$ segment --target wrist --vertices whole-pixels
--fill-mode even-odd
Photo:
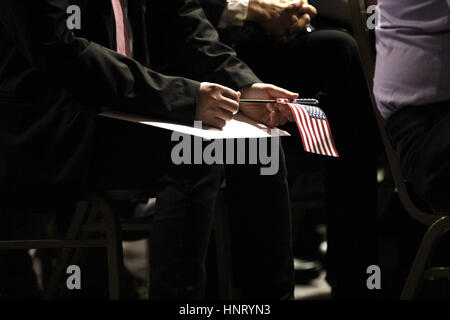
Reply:
[[[243,98],[248,92],[254,88],[257,83],[253,83],[253,84],[243,87],[242,86],[239,90],[240,93],[241,91],[241,98]]]

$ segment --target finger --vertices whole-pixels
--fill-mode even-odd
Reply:
[[[282,115],[285,118],[289,121],[294,121],[294,118],[291,110],[287,105],[281,104],[277,104],[278,110]]]
[[[266,107],[269,111],[270,112],[274,112],[278,111],[278,106],[275,104],[271,103],[267,103],[266,106]]]
[[[286,124],[288,120],[287,119],[278,109],[276,113],[276,114],[278,118],[278,126],[281,125],[282,125]]]
[[[286,36],[287,39],[290,40],[306,30],[306,25],[303,20],[298,20],[296,23],[291,26],[290,27]]]
[[[220,101],[220,105],[219,106],[224,109],[235,114],[238,112],[239,108],[239,104],[238,100],[233,100],[224,96],[223,95]]]
[[[303,4],[309,4],[308,0],[293,0],[289,2],[291,3],[295,3],[299,1],[300,2]]]
[[[229,121],[233,119],[233,113],[229,111],[222,108],[217,108],[216,112],[215,113],[215,117],[216,117],[225,121]]]
[[[290,26],[287,31],[286,35],[288,36],[294,33],[297,33],[298,31],[299,17],[296,15],[292,15],[291,18],[291,22],[292,22]]]
[[[318,15],[317,14],[317,10],[314,6],[307,4],[304,4],[300,10],[301,13],[308,14],[312,16]]]
[[[227,87],[224,87],[223,85],[221,93],[221,95],[236,101],[240,98],[239,92],[233,90]]]
[[[268,88],[268,91],[269,93],[272,97],[281,98],[297,99],[299,95],[298,93],[294,93],[285,89],[272,85],[271,84]]]
[[[311,18],[309,14],[304,14],[300,17],[299,22],[299,24],[303,25],[304,27],[308,26],[311,22]]]
[[[277,120],[277,125],[276,123],[275,127],[283,124],[284,121],[285,123],[284,118],[278,110],[277,110],[276,114],[275,112]]]
[[[272,128],[277,127],[279,124],[279,118],[277,112],[271,112],[269,116],[269,121],[268,126]]]
[[[299,30],[299,29],[302,31],[306,28],[304,24],[304,20],[301,20],[301,17],[303,16],[299,16],[293,15],[291,21],[292,19],[292,23],[288,30],[288,33],[292,33]]]
[[[210,125],[216,128],[221,129],[226,125],[226,121],[217,117],[212,119]]]
[[[306,3],[302,0],[292,0],[287,3],[288,7],[293,6],[301,6]]]
[[[286,12],[289,13],[293,13],[300,14],[303,6],[303,2],[301,1],[295,1],[297,2],[290,3],[288,7],[286,8]]]

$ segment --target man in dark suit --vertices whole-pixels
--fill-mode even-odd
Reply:
[[[366,268],[372,264],[377,264],[376,160],[377,144],[375,123],[355,41],[347,32],[335,29],[320,29],[313,31],[310,25],[311,20],[317,13],[316,9],[304,0],[200,0],[207,16],[218,29],[222,41],[232,46],[238,54],[265,81],[269,81],[295,91],[299,90],[302,96],[317,97],[331,124],[340,159],[326,159],[325,183],[327,211],[327,277],[336,298],[360,298],[372,296],[366,286]],[[295,155],[297,148],[289,148],[289,156]],[[315,162],[319,161],[319,157],[313,156]]]
[[[223,171],[223,165],[189,165],[175,166],[170,159],[170,133],[113,120],[100,119],[97,115],[101,107],[136,114],[189,123],[195,119],[220,128],[239,108],[239,96],[249,98],[298,97],[293,93],[261,82],[246,65],[237,58],[233,50],[219,42],[217,33],[207,21],[201,8],[196,1],[104,0],[95,1],[79,0],[5,0],[0,2],[0,188],[3,210],[58,211],[74,202],[80,194],[100,188],[158,186],[159,190],[154,228],[151,241],[150,292],[152,298],[199,298],[203,296],[206,278],[204,266],[213,215],[213,209]],[[293,291],[293,274],[288,194],[282,149],[280,169],[274,176],[260,176],[258,165],[227,167],[226,174],[232,212],[240,227],[234,234],[243,245],[239,248],[242,298],[291,298]],[[248,116],[273,127],[287,121],[286,110],[270,106],[250,105],[239,109]],[[77,5],[81,13],[81,29],[70,30],[66,22],[69,5]],[[256,257],[262,261],[258,269],[251,268]]]

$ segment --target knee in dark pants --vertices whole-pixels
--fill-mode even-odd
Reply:
[[[333,54],[329,57],[334,59],[333,64],[340,65],[345,69],[356,62],[359,63],[358,47],[355,39],[348,33],[343,31],[335,30],[329,30],[327,36],[327,44],[330,50]]]
[[[184,201],[187,197],[190,203],[198,203],[212,201],[212,197],[216,197],[224,176],[224,165],[198,165],[190,164],[188,165],[181,165],[177,166],[162,178],[163,189],[168,187],[174,193],[178,194],[180,200]],[[170,194],[171,201],[175,200],[172,193]],[[164,196],[163,192],[160,196]]]
[[[191,190],[194,201],[198,201],[202,198],[197,196],[206,192],[213,194],[215,198],[219,190],[221,184],[224,178],[224,165],[201,165],[195,168],[193,174],[195,175],[195,179],[192,180]]]
[[[173,168],[163,179],[164,187],[158,196],[150,247],[150,295],[152,299],[202,299],[205,291],[206,279],[205,261],[215,212],[215,203],[223,175],[223,167],[219,165],[184,165]]]

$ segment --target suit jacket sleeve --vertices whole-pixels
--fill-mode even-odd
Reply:
[[[97,44],[82,38],[77,38],[66,26],[66,11],[69,5],[69,0],[0,0],[0,24],[11,38],[18,50],[33,68],[39,70],[55,85],[89,102],[89,106],[108,107],[118,110],[182,121],[192,121],[195,113],[195,106],[199,88],[198,82],[184,78],[166,76],[148,69],[135,61]]]
[[[172,55],[171,64],[175,70],[185,76],[199,80],[219,83],[237,90],[261,81],[244,62],[239,59],[233,49],[220,42],[218,32],[207,19],[203,10],[197,0],[173,0],[169,2],[161,0],[153,0],[150,8],[152,15],[150,19],[153,25],[152,30],[160,28],[159,32],[152,32],[160,35],[154,39],[163,50],[159,51],[164,54],[163,60]]]

